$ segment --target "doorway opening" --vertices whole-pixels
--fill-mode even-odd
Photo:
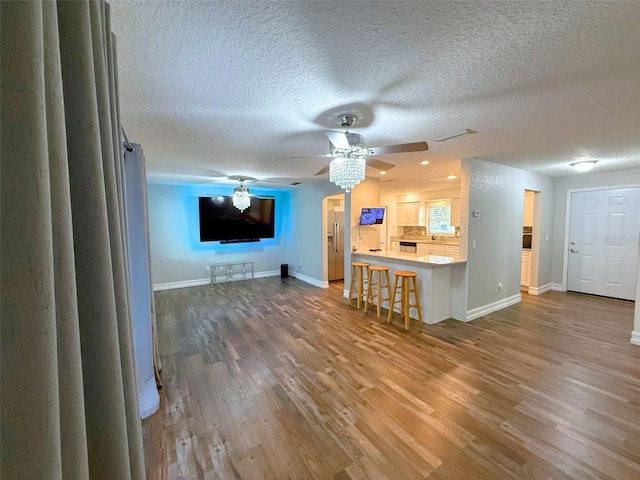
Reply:
[[[348,223],[345,224],[345,194],[337,194],[325,198],[324,206],[325,212],[324,228],[326,261],[325,260],[326,277],[329,288],[339,289],[342,293],[344,289],[345,236]]]
[[[534,258],[537,262],[538,255],[534,248],[534,222],[535,198],[536,192],[531,190],[524,190],[524,202],[522,226],[522,242],[521,265],[521,276],[520,287],[521,291],[528,293],[535,282],[532,282],[532,271],[537,271],[537,268],[532,268],[534,265]]]

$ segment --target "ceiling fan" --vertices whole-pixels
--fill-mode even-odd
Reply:
[[[424,151],[428,151],[428,144],[424,142],[418,142],[379,147],[366,147],[364,136],[348,131],[357,121],[356,115],[346,114],[339,117],[340,124],[345,130],[341,132],[328,130],[324,132],[330,142],[329,153],[321,155],[311,155],[334,159],[331,163],[316,173],[316,176],[329,172],[329,179],[349,192],[351,188],[365,178],[364,173],[365,165],[381,170],[387,171],[396,165],[372,157],[376,155]]]

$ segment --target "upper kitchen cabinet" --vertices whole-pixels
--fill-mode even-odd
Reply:
[[[452,198],[451,201],[451,225],[460,227],[460,206],[461,202],[460,198]]]
[[[524,198],[524,209],[523,226],[533,226],[533,220],[534,198],[534,191],[525,191]]]
[[[405,203],[397,203],[397,226],[417,226],[419,223],[419,202],[409,202]]]

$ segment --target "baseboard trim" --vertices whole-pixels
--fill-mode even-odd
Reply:
[[[567,291],[563,288],[562,284],[551,283],[550,285],[549,283],[551,291],[558,291],[563,292]]]
[[[208,276],[207,278],[192,280],[154,284],[153,289],[154,291],[158,291],[190,287],[208,285],[210,284],[210,279]],[[280,275],[280,270],[271,270],[273,271],[254,272],[254,278],[260,278],[271,277]],[[243,281],[242,274],[237,272],[234,276],[234,281]],[[222,284],[227,282],[218,282]]]
[[[207,278],[202,279],[184,281],[172,282],[157,284],[153,284],[153,290],[158,291],[191,287],[198,286],[209,285],[211,279]]]
[[[330,287],[328,282],[323,282],[321,281],[308,276],[297,273],[296,275],[295,273],[295,278],[320,288],[326,288]]]
[[[550,283],[539,287],[534,287],[530,286],[528,289],[528,293],[532,295],[540,295],[549,291],[553,289],[551,284]]]
[[[280,270],[273,270],[271,271],[257,272],[254,274],[254,278],[262,278],[269,277],[278,276],[281,274]]]
[[[634,345],[640,346],[640,331],[632,331],[630,343]]]
[[[512,296],[487,305],[470,310],[467,311],[466,317],[465,321],[469,321],[502,309],[520,302],[521,300],[521,294],[517,294]]]

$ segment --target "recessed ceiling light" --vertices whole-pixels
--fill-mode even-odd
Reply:
[[[585,172],[590,170],[594,167],[597,162],[598,161],[592,160],[588,160],[590,161],[581,161],[573,163],[572,162],[571,166],[580,172]]]
[[[380,175],[384,175],[388,172],[384,171],[380,171],[380,173],[379,171]]]
[[[435,139],[436,142],[442,142],[463,136],[471,134],[475,134],[479,132],[470,129],[466,129],[464,130],[444,135]]]
[[[425,160],[421,162],[421,165],[428,165],[429,163],[429,161]]]
[[[450,175],[446,177],[448,178],[446,179],[452,180],[457,178],[457,176],[455,175]]]

